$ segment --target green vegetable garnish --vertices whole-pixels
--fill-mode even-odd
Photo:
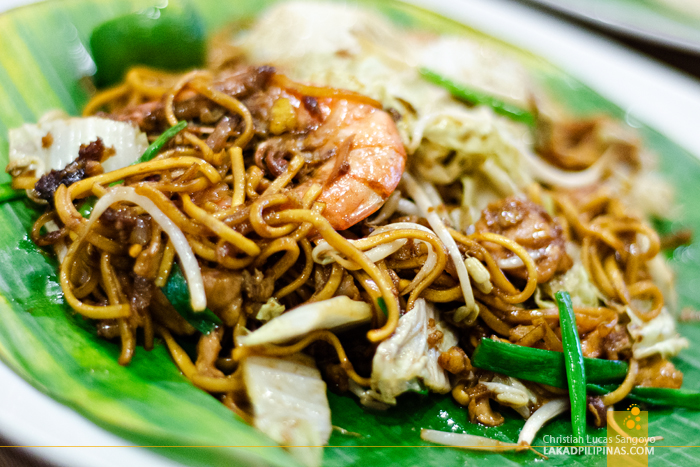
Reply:
[[[78,209],[79,214],[80,213],[83,218],[89,218],[90,215],[95,205],[97,198],[93,196],[89,196],[91,197],[86,198]]]
[[[584,439],[586,432],[586,375],[583,356],[571,298],[568,292],[560,291],[555,294],[555,298],[559,311],[563,350],[565,361],[571,407],[572,424],[574,435],[580,439]]]
[[[5,202],[14,200],[26,197],[26,193],[25,190],[16,190],[11,187],[11,183],[0,184],[0,202]]]
[[[567,379],[564,354],[559,352],[533,348],[495,341],[491,339],[482,339],[472,357],[472,363],[475,367],[534,382],[560,388],[567,388]],[[603,384],[618,383],[624,380],[628,370],[628,365],[622,361],[615,361],[587,358],[583,358],[585,370],[589,383]]]
[[[163,146],[180,132],[187,127],[187,121],[181,121],[164,131],[153,143],[149,145],[140,158],[136,161],[132,165],[149,161],[155,157],[159,153]]]
[[[195,312],[191,307],[189,290],[186,281],[178,264],[174,263],[167,282],[161,289],[166,297],[181,316],[196,329],[204,334],[208,334],[218,325],[222,324],[221,320],[208,308],[201,312]]]
[[[644,387],[634,387],[626,398],[633,402],[643,403],[655,406],[679,407],[697,410],[700,410],[700,393],[679,389]],[[587,386],[587,391],[599,395],[604,395],[614,390],[618,387],[614,385],[597,385],[588,383]]]
[[[119,82],[130,68],[136,65],[144,65],[155,68],[176,71],[203,65],[205,61],[205,31],[201,20],[194,10],[186,6],[171,5],[166,8],[148,8],[139,12],[119,17],[103,23],[92,31],[90,42],[93,59],[96,65],[95,82],[97,86],[106,86]]]
[[[152,143],[148,147],[140,157],[134,163],[130,164],[133,165],[149,161],[154,158],[168,141],[174,137],[187,126],[187,121],[180,121],[175,125],[166,130]],[[109,186],[115,186],[123,183],[123,180],[111,182]]]
[[[411,393],[417,394],[423,397],[428,396],[430,392],[428,388],[421,385],[420,389],[409,389],[408,392],[413,392]]]
[[[377,302],[378,306],[385,316],[388,316],[388,309],[385,301],[383,297],[379,297],[377,300]]]
[[[446,89],[456,98],[474,105],[482,105],[490,107],[497,113],[518,122],[524,123],[530,126],[535,126],[536,119],[531,112],[516,105],[508,103],[498,98],[483,92],[455,82],[427,68],[421,68],[419,73],[427,80]]]

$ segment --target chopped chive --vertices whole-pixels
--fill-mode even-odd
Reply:
[[[430,393],[428,388],[421,385],[421,387],[419,388],[408,389],[408,392],[411,392],[417,394],[421,396],[426,396]]]
[[[150,161],[152,159],[158,154],[165,144],[177,135],[182,130],[187,127],[187,121],[180,121],[175,125],[166,130],[152,143],[148,147],[140,157],[132,165],[134,165]],[[123,179],[109,184],[110,187],[118,185],[123,183]]]
[[[151,160],[158,154],[165,144],[178,134],[178,133],[188,126],[186,121],[180,121],[175,125],[166,130],[147,148],[143,154],[135,163],[136,164],[146,162]]]
[[[530,126],[535,126],[535,118],[532,112],[483,92],[453,81],[427,68],[421,68],[419,73],[427,80],[446,89],[456,98],[474,105],[482,105],[490,107],[497,113],[518,122],[526,124]]]
[[[179,314],[190,324],[196,329],[204,334],[208,334],[218,325],[222,323],[218,316],[208,308],[200,312],[195,312],[191,307],[189,290],[186,281],[178,264],[174,262],[171,272],[165,285],[160,289]]]
[[[680,389],[645,387],[634,387],[625,399],[634,402],[642,403],[654,406],[681,408],[700,410],[700,393]],[[589,383],[587,387],[588,392],[599,395],[604,395],[616,389],[617,385],[607,385],[603,386]]]
[[[555,294],[555,299],[559,310],[562,339],[571,407],[572,424],[574,436],[580,439],[584,439],[586,432],[586,376],[582,351],[571,298],[568,292],[560,291]]]
[[[377,300],[377,302],[378,306],[385,316],[388,316],[388,309],[385,301],[383,297],[379,297]]]
[[[6,202],[26,197],[26,193],[25,190],[16,190],[12,188],[11,183],[0,184],[0,202]]]
[[[560,388],[567,388],[567,380],[564,354],[560,352],[521,346],[485,338],[481,340],[472,357],[472,363],[475,367],[525,380]],[[596,359],[584,357],[584,364],[589,383],[604,384],[619,383],[624,380],[628,370],[628,366],[624,361]]]
[[[83,218],[89,218],[90,215],[95,205],[97,198],[93,196],[91,196],[85,199],[85,200],[78,209],[78,213],[79,212]]]

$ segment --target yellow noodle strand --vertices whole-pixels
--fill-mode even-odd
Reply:
[[[236,348],[233,353],[234,359],[240,361],[248,355],[254,354],[272,356],[285,356],[292,355],[299,352],[315,341],[322,340],[333,346],[338,356],[341,366],[346,372],[351,379],[361,386],[369,386],[371,382],[370,378],[365,378],[358,375],[355,371],[352,364],[348,359],[346,354],[338,338],[332,333],[326,330],[319,330],[311,333],[297,343],[287,346],[280,346],[271,344],[267,344],[258,346],[242,347]]]
[[[198,177],[198,178],[182,183],[157,182],[149,184],[158,191],[165,192],[175,193],[179,192],[194,193],[206,189],[211,183],[206,177]]]
[[[498,244],[510,250],[521,259],[525,266],[527,273],[527,282],[525,288],[519,293],[515,295],[505,295],[501,298],[508,303],[521,303],[528,299],[535,292],[537,285],[537,271],[535,263],[525,249],[516,242],[506,237],[488,232],[472,234],[470,238]]]
[[[246,186],[245,188],[247,197],[251,199],[255,199],[260,196],[257,189],[264,177],[264,172],[258,166],[252,166],[248,168],[246,175]]]
[[[281,237],[290,233],[298,227],[292,223],[281,227],[273,227],[268,224],[263,216],[263,212],[266,208],[285,204],[290,200],[286,195],[277,193],[269,196],[263,196],[256,200],[251,206],[249,218],[252,226],[257,234],[266,238],[274,238]]]
[[[628,372],[622,384],[615,390],[602,396],[602,401],[605,406],[611,406],[627,397],[627,396],[634,387],[639,367],[637,359],[632,358],[629,362]]]
[[[133,67],[127,74],[125,78],[126,83],[130,85],[132,89],[151,99],[160,99],[164,94],[168,92],[169,87],[148,85],[144,81],[144,76],[152,78],[161,78],[166,76],[166,75],[158,73],[153,70],[142,67]]]
[[[254,127],[252,117],[249,110],[237,99],[225,93],[218,91],[209,85],[202,82],[202,80],[193,80],[190,84],[190,86],[211,100],[242,117],[245,125],[245,130],[234,142],[234,146],[244,148],[254,135]]]
[[[399,310],[397,298],[393,292],[393,284],[389,276],[381,272],[378,267],[348,241],[338,233],[324,217],[311,211],[293,209],[273,214],[270,218],[272,224],[285,224],[290,222],[299,223],[307,222],[312,224],[324,239],[341,254],[360,265],[365,272],[372,278],[380,289],[387,308],[387,321],[383,327],[369,331],[366,337],[372,342],[379,342],[387,338],[395,331],[399,317]]]
[[[207,212],[195,205],[187,194],[183,194],[182,197],[184,211],[193,218],[209,228],[214,233],[250,256],[257,256],[261,251],[256,243],[230,228]]]
[[[203,235],[209,232],[207,228],[193,221],[180,211],[176,205],[166,195],[147,184],[135,184],[134,188],[137,194],[144,196],[151,200],[162,212],[184,232],[194,235]]]
[[[423,241],[430,244],[437,256],[436,264],[430,272],[411,292],[407,306],[408,310],[412,308],[415,301],[426,288],[430,286],[435,279],[443,273],[447,263],[447,253],[442,243],[435,234],[415,229],[402,229],[398,230],[392,230],[358,240],[353,242],[353,246],[362,251],[366,251],[379,245],[392,242],[396,240],[408,238]]]
[[[245,190],[246,182],[244,162],[241,148],[236,146],[228,150],[231,158],[231,163],[233,178],[234,179],[233,186],[232,207],[236,207],[243,204],[245,201],[246,195]]]
[[[254,262],[255,268],[260,268],[270,256],[280,252],[285,251],[285,255],[273,266],[269,270],[273,272],[269,276],[275,281],[284,275],[296,262],[299,256],[300,251],[296,240],[288,237],[282,237],[274,240],[264,248]]]
[[[312,249],[309,240],[304,238],[299,242],[305,255],[305,265],[300,275],[293,281],[275,293],[274,296],[280,299],[293,292],[307,282],[311,276],[314,264],[312,256]]]
[[[87,103],[83,110],[82,115],[83,117],[87,117],[93,115],[101,108],[108,103],[124,96],[130,91],[130,87],[127,83],[99,92]]]
[[[381,103],[376,100],[362,94],[352,91],[327,87],[319,87],[306,85],[295,82],[291,80],[284,75],[277,73],[273,77],[273,82],[279,86],[287,89],[295,91],[303,95],[318,98],[333,98],[349,100],[381,109],[383,107]]]
[[[225,268],[230,269],[241,269],[251,265],[255,258],[252,256],[248,256],[244,258],[219,257],[215,249],[203,240],[201,241],[191,236],[187,236],[190,245],[194,253],[198,256],[209,261],[216,262]]]
[[[494,285],[509,295],[516,295],[518,291],[505,276],[495,260],[489,252],[475,241],[463,234],[453,229],[448,229],[451,235],[455,240],[471,249],[478,248],[478,251],[483,255],[483,259],[490,273],[491,279]]]
[[[102,253],[100,260],[100,267],[104,286],[110,305],[118,305],[126,301],[115,275],[115,273],[111,265],[111,258],[109,253]],[[132,359],[136,346],[136,338],[127,318],[118,318],[118,327],[120,332],[121,344],[121,352],[118,361],[120,365],[128,365]]]
[[[40,246],[45,246],[49,244],[43,237],[41,234],[41,229],[49,222],[55,222],[58,218],[56,211],[48,211],[40,216],[34,223],[30,232],[30,237],[34,243]],[[54,238],[56,240],[63,238],[67,233],[66,229],[60,229],[61,231],[60,236]]]
[[[264,192],[262,196],[267,196],[275,194],[281,191],[297,174],[305,164],[303,156],[296,154],[291,159],[284,173],[275,179]]]
[[[221,378],[212,377],[199,374],[195,366],[185,351],[180,347],[167,329],[159,326],[156,330],[164,340],[173,359],[182,373],[198,387],[208,392],[219,393],[225,393],[242,389],[245,387],[241,378],[235,373],[231,375]]]
[[[194,70],[182,76],[179,80],[166,96],[164,103],[164,107],[166,119],[171,126],[177,125],[178,121],[175,116],[173,107],[174,99],[185,86],[196,77],[202,76],[206,78],[210,76],[210,73],[200,70]]]
[[[93,268],[88,268],[89,276],[87,280],[81,285],[73,290],[74,295],[78,299],[84,298],[92,293],[96,288],[99,284],[99,280],[98,275]]]
[[[314,294],[308,301],[309,303],[321,301],[331,298],[333,296],[340,285],[344,272],[344,268],[337,263],[333,263],[330,275],[328,279],[321,290]]]
[[[175,249],[170,240],[169,239],[163,252],[156,279],[155,280],[155,285],[158,287],[164,287],[167,281],[173,265],[175,256]]]
[[[88,318],[95,319],[110,319],[126,317],[130,316],[130,308],[128,304],[101,306],[95,306],[86,304],[77,299],[73,293],[73,286],[69,279],[75,256],[83,241],[74,241],[69,248],[66,256],[60,266],[59,275],[60,282],[64,297],[68,303],[75,311]]]
[[[221,179],[217,170],[205,161],[195,157],[182,156],[163,160],[154,160],[116,170],[82,180],[71,185],[66,189],[64,184],[56,190],[55,199],[56,209],[62,222],[70,229],[76,231],[87,221],[77,211],[73,205],[73,200],[90,193],[94,185],[106,185],[133,175],[144,175],[148,173],[176,168],[188,168],[194,164],[198,165],[198,169],[213,183],[218,183]]]

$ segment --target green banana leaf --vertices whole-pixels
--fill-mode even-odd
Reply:
[[[156,452],[188,465],[296,465],[293,459],[266,437],[250,427],[212,397],[192,386],[176,369],[162,343],[149,352],[139,348],[129,367],[118,366],[119,345],[98,338],[92,325],[72,312],[63,300],[56,275],[56,261],[29,240],[27,232],[40,211],[27,200],[0,204],[0,358],[31,385],[101,426],[135,444],[147,446],[209,446],[197,448],[158,448]],[[132,0],[55,0],[0,14],[0,166],[7,164],[7,129],[36,120],[45,112],[58,107],[77,116],[88,96],[82,76],[94,72],[88,49],[90,31],[104,21],[148,6],[147,2]],[[474,434],[515,442],[524,421],[512,411],[505,410],[506,423],[493,429],[469,423],[466,411],[453,403],[450,397],[412,394],[401,397],[398,407],[381,413],[365,409],[352,396],[329,393],[334,425],[362,436],[334,433],[324,454],[325,466],[374,465],[440,465],[444,467],[470,465],[540,464],[532,453],[508,454],[477,453],[430,445],[419,440],[421,427]],[[432,13],[391,0],[365,1],[361,3],[376,8],[398,24],[437,32],[466,35],[488,43],[523,61],[543,87],[577,114],[608,113],[622,119],[625,113],[584,85],[538,58]],[[683,213],[678,223],[700,232],[700,163],[685,150],[639,122],[634,122],[648,147],[661,156],[661,170],[674,181]],[[663,446],[697,445],[700,437],[700,413],[683,410],[651,410],[649,434],[665,436],[650,459],[651,465],[698,465],[700,451]],[[250,18],[274,2],[267,0],[244,0],[224,2],[217,0],[192,0],[186,4],[198,12],[209,35],[231,21]],[[677,274],[681,306],[699,307],[700,247],[697,243],[677,249],[669,256]],[[673,362],[685,373],[685,388],[700,390],[700,326],[682,324],[681,331],[694,344]],[[546,465],[606,465],[605,456],[552,456]],[[564,415],[545,427],[533,444],[543,446],[545,437],[571,434],[571,424]],[[590,437],[604,437],[606,432],[588,427]],[[171,1],[171,9],[183,3]],[[0,182],[10,179],[3,173]]]

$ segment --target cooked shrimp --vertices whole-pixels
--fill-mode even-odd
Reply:
[[[257,164],[278,176],[286,166],[285,158],[294,153],[302,153],[308,165],[302,171],[302,181],[297,190],[302,196],[312,184],[322,185],[323,190],[317,201],[325,203],[324,217],[338,230],[346,229],[374,213],[392,193],[400,181],[406,162],[406,153],[395,124],[389,114],[371,104],[371,99],[348,92],[346,96],[332,94],[338,90],[326,90],[332,97],[313,97],[303,94],[304,89],[279,88],[273,85],[266,92],[268,111],[263,112],[250,105],[254,120],[267,117],[269,131],[279,136],[270,139],[260,145],[256,154]],[[282,84],[290,82],[284,78]]]
[[[395,189],[401,179],[406,161],[406,153],[397,129],[390,115],[377,107],[378,103],[370,98],[352,92],[327,88],[318,88],[297,84],[278,74],[270,67],[250,67],[240,70],[224,72],[213,80],[212,87],[217,91],[240,100],[251,114],[255,135],[255,161],[260,168],[277,178],[286,168],[289,160],[295,154],[302,154],[306,163],[297,176],[297,193],[303,195],[314,184],[321,185],[323,189],[317,201],[325,203],[324,215],[337,230],[344,230],[374,213]],[[221,117],[223,109],[214,102],[185,88],[176,97],[173,111],[178,119],[197,119],[202,123],[213,115]],[[162,100],[123,108],[111,114],[111,118],[133,122],[146,131],[169,126],[165,120],[164,104]],[[242,134],[244,123],[235,114],[230,121],[225,133],[218,138],[215,148],[211,138],[205,142],[214,150],[221,149],[229,136]]]
[[[332,154],[298,189],[305,192],[314,182],[325,187],[317,200],[326,204],[324,215],[337,230],[346,229],[374,213],[392,193],[400,181],[406,163],[406,153],[395,125],[389,114],[366,104],[361,104],[348,100],[328,99],[328,103],[319,103],[319,106],[328,105],[329,115],[318,128],[307,136],[305,143],[309,146],[315,147],[314,152]]]

